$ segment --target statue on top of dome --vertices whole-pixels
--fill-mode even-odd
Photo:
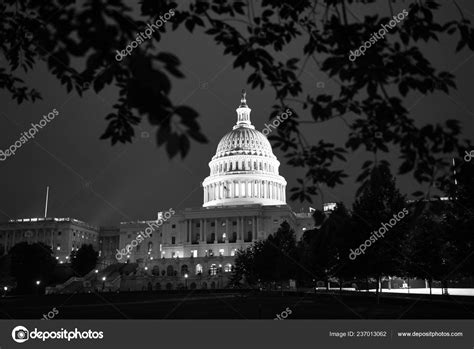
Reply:
[[[239,107],[248,107],[246,103],[246,90],[244,89],[242,89],[242,92],[241,103]]]

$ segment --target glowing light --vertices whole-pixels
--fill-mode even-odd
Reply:
[[[36,285],[40,285],[41,281],[39,280],[37,280],[36,283]]]
[[[102,278],[102,281],[106,281],[106,277],[104,275]]]

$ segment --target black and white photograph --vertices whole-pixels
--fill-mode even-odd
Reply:
[[[339,348],[474,348],[474,7],[472,0],[53,0],[0,0],[0,348],[71,348],[127,347],[157,343],[180,348],[212,346],[263,347],[313,346]],[[130,332],[143,331],[142,337],[130,338]]]

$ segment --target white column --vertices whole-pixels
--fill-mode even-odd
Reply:
[[[252,240],[255,241],[256,241],[256,226],[255,228],[256,218],[254,217],[252,217]]]
[[[257,240],[258,236],[259,228],[260,220],[258,216],[256,218],[256,235],[255,237]]]
[[[215,220],[215,224],[214,237],[214,241],[211,242],[214,243],[215,243],[218,238],[217,235],[217,226],[218,222],[216,218]]]
[[[200,227],[199,232],[200,232],[200,236],[201,236],[205,235],[203,233],[203,219],[200,219],[199,222]]]
[[[237,241],[240,241],[240,218],[238,217],[236,217],[237,226],[236,227],[237,237]]]
[[[189,222],[188,220],[185,220],[186,232],[187,242],[190,242],[191,239],[190,235]]]

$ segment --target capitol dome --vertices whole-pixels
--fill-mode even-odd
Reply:
[[[230,132],[223,136],[218,145],[216,152],[209,164],[211,174],[203,181],[204,195],[204,207],[257,204],[264,205],[286,205],[286,180],[278,173],[279,162],[273,153],[271,145],[265,135],[255,129],[250,120],[251,109],[247,106],[244,91],[243,91],[241,103],[237,110],[237,123]]]

